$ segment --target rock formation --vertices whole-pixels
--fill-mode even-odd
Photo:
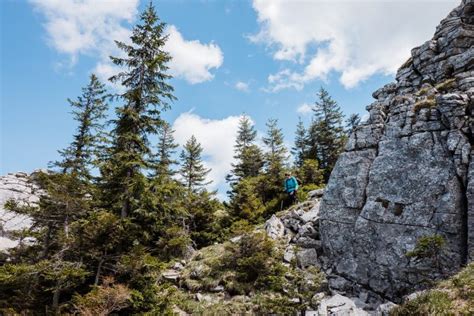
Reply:
[[[403,295],[423,285],[423,281],[454,272],[474,256],[474,106],[474,0],[465,0],[438,25],[433,39],[412,50],[410,59],[398,70],[395,83],[390,83],[372,94],[376,101],[367,107],[370,117],[353,132],[331,175],[321,206],[320,231],[324,253],[328,260],[328,267],[339,279],[340,286],[355,292],[369,290],[376,295],[397,301]],[[414,249],[420,237],[441,235],[447,243],[439,261],[439,269],[433,269],[428,260],[416,262],[407,257],[406,253]]]
[[[0,176],[0,251],[4,251],[17,245],[19,241],[12,235],[13,232],[19,230],[29,227],[32,223],[28,217],[7,211],[4,207],[4,205],[7,201],[12,199],[21,203],[26,203],[33,204],[38,202],[41,191],[37,184],[34,183],[35,173],[34,171],[31,175],[23,172],[16,173],[10,173],[4,176]]]

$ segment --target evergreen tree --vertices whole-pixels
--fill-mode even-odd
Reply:
[[[346,121],[346,132],[348,135],[353,131],[354,131],[356,127],[360,124],[361,120],[359,114],[351,114],[347,120]]]
[[[180,155],[182,166],[180,172],[184,186],[188,189],[188,192],[196,192],[203,187],[211,183],[210,181],[206,183],[206,177],[211,170],[204,167],[201,156],[203,150],[200,144],[193,135],[186,143],[183,150]]]
[[[332,99],[328,92],[323,88],[321,87],[318,94],[318,98],[313,109],[314,117],[310,131],[310,142],[316,147],[311,149],[316,152],[316,157],[319,163],[320,168],[324,169],[324,178],[326,183],[345,142],[345,137],[342,124],[343,115],[336,101]]]
[[[284,144],[284,140],[282,130],[278,126],[278,121],[275,119],[271,119],[266,123],[267,129],[267,135],[263,138],[263,142],[267,147],[267,151],[265,154],[265,161],[266,171],[268,175],[274,179],[281,179],[283,171],[287,165],[288,156],[287,153],[287,149]]]
[[[241,116],[239,123],[239,128],[234,149],[235,153],[234,157],[237,162],[232,164],[232,169],[230,174],[226,177],[227,181],[231,182],[231,185],[244,178],[257,176],[260,172],[263,165],[263,156],[259,147],[254,143],[257,135],[257,133],[252,124],[248,116]]]
[[[154,176],[161,179],[168,179],[172,177],[177,172],[171,169],[173,165],[177,164],[177,161],[172,158],[178,145],[175,143],[173,135],[174,131],[171,127],[169,123],[163,122],[158,131],[158,152],[156,156],[156,161],[153,167],[154,171],[153,177]]]
[[[295,157],[295,164],[297,167],[301,167],[308,153],[308,138],[307,134],[308,132],[305,127],[303,122],[300,117],[297,126],[294,146],[292,149],[292,153]]]
[[[82,95],[75,100],[67,99],[73,109],[73,115],[78,124],[77,130],[73,137],[73,141],[66,149],[59,151],[62,160],[58,162],[54,162],[53,165],[59,167],[63,173],[71,173],[84,180],[88,180],[91,178],[90,171],[91,166],[96,164],[95,158],[103,127],[102,121],[105,117],[105,112],[107,109],[106,98],[108,97],[105,87],[94,74],[91,74],[88,86],[82,89]]]
[[[120,212],[122,218],[127,217],[130,211],[138,208],[146,186],[146,179],[143,174],[144,169],[151,168],[152,154],[149,142],[149,134],[156,134],[161,123],[160,112],[169,108],[169,102],[175,99],[172,93],[174,89],[166,82],[172,77],[166,73],[168,69],[167,63],[171,60],[171,55],[163,50],[167,37],[164,33],[165,24],[159,19],[151,2],[140,18],[140,23],[134,27],[130,45],[120,42],[116,42],[118,47],[126,53],[125,57],[111,57],[113,63],[126,69],[115,76],[111,77],[112,82],[119,83],[125,88],[125,92],[118,97],[125,104],[117,109],[118,118],[114,121],[115,127],[112,133],[113,141],[109,159],[102,169],[105,180],[106,195],[104,199],[110,203],[113,208]]]

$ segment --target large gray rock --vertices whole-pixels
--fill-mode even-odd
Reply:
[[[357,307],[355,302],[351,299],[339,294],[333,296],[322,300],[318,308],[317,316],[328,316],[332,315],[337,316],[363,316],[370,315],[362,309]]]
[[[412,56],[398,71],[396,81],[374,92],[375,102],[367,107],[371,117],[353,132],[331,175],[322,200],[319,215],[319,231],[324,252],[334,273],[384,297],[397,301],[409,291],[421,287],[425,278],[437,278],[455,271],[469,259],[474,259],[474,153],[474,115],[474,0],[464,0],[438,27],[432,40],[412,50]],[[446,247],[439,259],[440,268],[435,268],[431,260],[415,261],[408,258],[405,253],[414,249],[419,237],[441,235],[446,241]]]
[[[31,226],[31,221],[29,217],[11,212],[5,209],[4,205],[8,200],[13,200],[21,204],[34,206],[39,200],[39,196],[44,193],[35,182],[34,179],[36,173],[29,174],[22,172],[10,173],[4,176],[0,176],[0,251],[5,251],[18,245],[19,241],[12,234],[13,232],[27,228]]]

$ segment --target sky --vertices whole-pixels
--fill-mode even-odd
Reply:
[[[286,143],[291,146],[299,116],[307,125],[311,119],[311,108],[319,88],[324,87],[338,103],[345,115],[358,112],[362,117],[366,115],[365,107],[373,102],[372,92],[393,80],[397,69],[410,55],[410,50],[431,38],[437,25],[461,1],[445,0],[363,0],[328,1],[292,0],[153,0],[158,15],[167,25],[168,40],[165,48],[173,58],[169,66],[177,99],[163,117],[173,125],[176,140],[181,146],[193,134],[202,145],[205,163],[212,169],[210,189],[218,189],[222,198],[226,188],[224,177],[229,172],[239,117],[244,114],[251,118],[260,135],[265,134],[265,124],[269,118],[277,118],[285,136]],[[94,73],[115,93],[122,88],[106,81],[118,70],[110,63],[109,56],[119,56],[114,40],[127,42],[132,28],[141,12],[149,1],[141,0],[1,0],[0,93],[1,97],[0,174],[46,168],[49,161],[58,159],[57,150],[68,146],[75,129],[67,99],[75,99],[87,83],[89,74]]]

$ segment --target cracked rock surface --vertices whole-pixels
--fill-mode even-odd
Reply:
[[[411,52],[411,57],[398,71],[395,81],[374,92],[375,102],[367,107],[370,117],[353,132],[331,175],[320,208],[320,233],[324,255],[328,257],[328,266],[334,273],[352,282],[354,291],[363,288],[395,301],[407,293],[421,287],[426,278],[434,279],[456,271],[466,262],[474,259],[474,116],[474,0],[465,0],[438,25],[433,38]],[[413,250],[419,237],[436,235],[443,235],[446,245],[438,270],[434,269],[427,261],[415,262],[406,256],[407,252]]]
[[[23,172],[18,172],[16,173],[10,173],[4,176],[0,176],[0,251],[4,251],[17,245],[19,241],[12,235],[15,231],[27,228],[31,226],[31,221],[29,217],[10,212],[4,208],[4,204],[8,201],[12,199],[19,203],[33,205],[37,203],[42,192],[39,187],[34,181],[35,176],[35,172],[29,175]]]

